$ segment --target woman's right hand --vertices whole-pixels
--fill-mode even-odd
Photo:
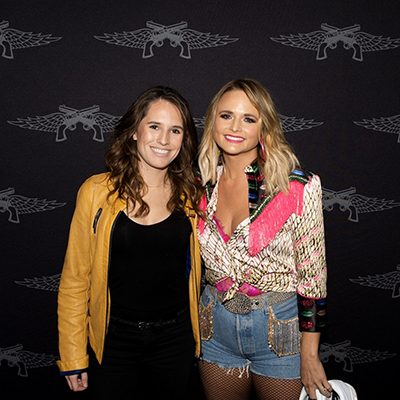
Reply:
[[[70,389],[74,391],[81,391],[85,390],[88,386],[88,376],[87,372],[82,372],[84,373],[66,376],[66,379]]]

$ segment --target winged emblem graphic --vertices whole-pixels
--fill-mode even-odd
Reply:
[[[390,209],[394,207],[400,206],[400,203],[396,203],[392,200],[379,199],[375,198],[370,198],[356,193],[356,188],[350,187],[351,188],[336,192],[322,187],[322,199],[323,209],[327,211],[332,211],[335,205],[338,204],[341,212],[349,211],[349,216],[348,220],[352,222],[358,222],[359,220],[358,215],[364,213],[382,211]]]
[[[22,281],[16,281],[14,282],[18,284],[30,288],[49,291],[58,291],[60,281],[61,273],[50,276],[43,276],[40,278],[35,277],[31,279],[27,278],[26,278]]]
[[[305,118],[287,117],[288,116],[279,115],[280,119],[281,119],[283,132],[286,133],[296,131],[300,131],[310,129],[319,126],[323,124],[323,122],[314,122],[314,119],[308,120],[303,119]]]
[[[16,29],[9,28],[9,21],[2,21],[0,24],[0,46],[3,48],[2,57],[9,59],[14,59],[13,49],[18,49],[46,45],[61,39],[61,37],[52,37],[51,34],[42,35],[41,33],[24,32]]]
[[[206,118],[204,117],[199,118],[195,117],[193,117],[194,122],[196,127],[199,128],[204,129],[205,125],[205,122]]]
[[[317,52],[316,60],[323,60],[327,58],[327,49],[335,50],[339,42],[343,42],[343,47],[347,50],[353,49],[353,54],[352,59],[359,61],[363,61],[363,53],[368,52],[392,49],[400,46],[400,39],[385,38],[360,31],[361,27],[357,24],[344,28],[338,28],[322,22],[320,30],[315,31],[308,33],[291,34],[288,36],[280,35],[280,38],[270,38],[274,41],[289,46]]]
[[[280,119],[281,119],[283,132],[286,133],[296,131],[300,131],[310,129],[319,126],[323,124],[323,122],[316,122],[312,119],[310,120],[306,120],[303,118],[290,117],[279,115]],[[195,126],[199,128],[204,129],[205,123],[205,117],[200,118],[194,118]]]
[[[373,287],[374,288],[390,290],[392,291],[392,298],[400,298],[400,265],[397,265],[397,271],[389,272],[385,274],[378,274],[373,276],[369,275],[366,277],[358,277],[358,279],[350,279],[351,282],[359,284],[363,286]]]
[[[37,212],[41,212],[55,209],[56,208],[64,206],[67,203],[58,203],[54,200],[47,201],[46,199],[40,200],[37,198],[30,198],[23,196],[15,194],[14,188],[8,188],[8,189],[0,191],[0,212],[2,213],[9,212],[8,222],[18,223],[20,222],[19,215],[22,214],[27,214]]]
[[[346,372],[353,372],[353,365],[374,362],[384,360],[388,358],[396,356],[396,354],[389,354],[385,351],[366,350],[351,346],[351,342],[348,340],[344,341],[344,342],[332,345],[324,343],[320,345],[319,355],[322,363],[328,362],[330,357],[334,357],[335,361],[338,363],[344,362],[344,366],[343,370]]]
[[[82,123],[84,131],[93,131],[93,141],[104,142],[104,133],[113,131],[115,125],[121,117],[99,112],[100,108],[97,104],[91,107],[80,110],[61,105],[58,112],[43,116],[29,117],[25,119],[19,118],[15,121],[8,121],[9,124],[32,130],[56,133],[56,142],[67,140],[67,131],[72,131],[76,130],[77,124]]]
[[[186,29],[188,25],[185,21],[168,26],[156,23],[152,21],[146,21],[146,28],[142,28],[134,31],[109,34],[106,33],[102,36],[95,36],[96,39],[112,44],[126,47],[142,49],[142,58],[149,58],[154,56],[154,47],[160,47],[164,45],[164,40],[168,39],[172,47],[180,47],[180,57],[187,59],[191,59],[191,50],[222,46],[237,41],[239,38],[229,38],[229,35],[221,36],[217,34],[205,33],[190,29]]]
[[[364,128],[383,132],[397,134],[398,138],[397,142],[400,143],[400,114],[389,117],[374,118],[371,120],[363,119],[363,121],[361,122],[354,121],[355,124]]]
[[[40,354],[29,351],[23,350],[23,346],[20,344],[19,344],[5,348],[0,348],[0,366],[3,360],[7,362],[8,366],[13,367],[17,366],[17,374],[22,377],[27,377],[28,375],[27,369],[32,368],[47,367],[55,364],[57,357],[53,355]]]

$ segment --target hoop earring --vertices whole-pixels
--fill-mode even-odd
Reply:
[[[266,161],[265,150],[262,135],[260,138],[260,144],[262,152],[262,157],[264,162]]]

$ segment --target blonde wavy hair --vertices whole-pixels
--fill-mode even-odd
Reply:
[[[260,116],[259,137],[264,143],[265,155],[264,161],[261,145],[258,145],[258,164],[265,177],[266,192],[272,194],[276,189],[288,193],[289,180],[288,176],[299,164],[298,160],[289,144],[286,140],[283,133],[281,121],[270,94],[259,82],[253,79],[238,79],[229,82],[222,87],[213,98],[207,110],[204,132],[200,147],[198,164],[200,169],[203,186],[208,182],[215,184],[217,177],[217,168],[222,153],[222,163],[223,161],[223,154],[220,150],[213,137],[217,108],[220,100],[223,95],[230,91],[243,91],[247,96],[252,104],[258,111]]]

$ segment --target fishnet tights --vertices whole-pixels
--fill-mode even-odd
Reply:
[[[251,390],[253,386],[259,400],[298,400],[302,387],[301,379],[292,380],[276,379],[260,376],[246,371],[243,373],[238,369],[234,369],[228,372],[220,368],[215,364],[199,361],[199,370],[204,390],[207,400],[246,400],[250,399]]]

